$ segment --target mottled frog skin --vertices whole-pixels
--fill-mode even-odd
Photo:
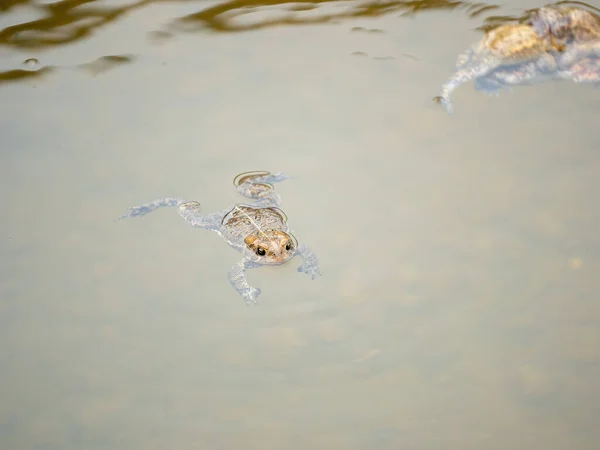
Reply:
[[[234,184],[238,193],[255,201],[249,204],[240,203],[222,211],[206,215],[201,215],[201,204],[195,201],[188,201],[178,198],[167,198],[159,199],[143,205],[129,208],[128,212],[118,219],[142,216],[161,207],[176,207],[179,214],[189,225],[213,231],[220,235],[229,245],[242,253],[242,257],[232,268],[228,274],[231,284],[245,300],[247,304],[256,302],[261,289],[252,287],[248,284],[245,273],[247,269],[267,265],[279,265],[285,263],[297,255],[304,259],[297,271],[306,273],[314,279],[320,274],[317,257],[307,245],[299,244],[289,230],[285,213],[280,208],[280,195],[276,193],[272,184],[289,178],[282,173],[272,174],[266,171],[255,171],[240,174],[234,178]]]
[[[539,36],[545,38],[547,42],[554,42],[567,48],[557,57],[558,70],[569,70],[572,65],[583,59],[590,57],[600,57],[600,16],[586,9],[570,6],[547,5],[535,11],[531,16],[529,22]]]
[[[553,72],[556,68],[556,61],[550,52],[558,52],[564,49],[553,41],[539,35],[532,26],[525,24],[507,24],[488,31],[482,39],[460,55],[457,60],[456,71],[452,77],[442,86],[440,95],[433,100],[442,104],[448,113],[453,113],[453,108],[450,98],[451,93],[459,86],[466,82],[483,77],[500,68],[507,67],[529,63],[533,74]]]
[[[495,93],[504,88],[518,85],[538,83],[551,79],[558,79],[600,85],[600,16],[585,9],[567,6],[556,6],[552,5],[540,8],[531,15],[528,24],[532,26],[538,35],[546,40],[562,51],[552,51],[547,54],[555,59],[555,71],[541,71],[535,62],[529,62],[501,67],[476,80],[475,84],[477,89],[490,93]]]
[[[586,57],[572,64],[568,67],[549,73],[540,73],[534,65],[530,64],[516,65],[499,69],[487,75],[476,80],[475,85],[476,89],[491,94],[498,94],[501,90],[521,85],[536,84],[551,80],[561,80],[572,81],[578,83],[590,83],[600,87],[600,57]]]

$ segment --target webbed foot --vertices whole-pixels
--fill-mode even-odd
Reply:
[[[239,292],[240,294],[244,299],[247,306],[249,306],[257,303],[256,299],[260,295],[261,291],[260,288],[257,288],[249,287],[247,288],[241,289]]]
[[[244,299],[247,305],[256,303],[256,298],[260,295],[261,291],[259,288],[254,288],[248,284],[245,274],[245,270],[261,266],[246,259],[240,259],[232,268],[228,274],[229,280],[231,284]]]
[[[302,272],[310,275],[313,280],[315,279],[317,275],[322,275],[318,266],[318,261],[317,257],[313,251],[308,246],[304,244],[300,244],[297,249],[297,253],[302,259],[302,263],[297,269],[298,272]]]
[[[319,267],[306,261],[304,261],[297,269],[298,272],[305,273],[311,276],[311,279],[315,279],[319,274],[320,277],[321,273]]]

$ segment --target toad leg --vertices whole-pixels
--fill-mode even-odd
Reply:
[[[193,201],[186,201],[180,198],[165,198],[155,200],[146,204],[129,208],[127,213],[116,220],[126,218],[137,217],[145,215],[161,207],[177,207],[179,215],[190,225],[194,227],[216,231],[220,228],[221,221],[224,216],[225,212],[220,212],[211,214],[204,216],[200,215],[201,207],[200,203]]]
[[[145,215],[159,208],[164,207],[173,207],[185,201],[185,200],[178,198],[161,198],[163,199],[158,199],[143,205],[128,208],[128,212],[122,216],[118,217],[117,220],[125,218],[129,218],[141,216]]]
[[[234,183],[237,192],[246,197],[258,200],[252,205],[263,207],[280,206],[280,196],[274,190],[273,183],[282,182],[290,177],[280,172],[275,174],[265,171],[255,171],[253,172],[247,172],[237,175],[234,179]]]
[[[201,205],[199,202],[191,201],[178,204],[178,213],[190,226],[198,228],[202,228],[213,231],[218,231],[221,225],[222,219],[228,211],[224,211],[210,214],[204,216],[200,214],[201,209]]]
[[[236,263],[229,272],[228,276],[230,283],[244,299],[247,306],[251,303],[256,304],[256,298],[260,295],[261,291],[259,288],[254,288],[249,285],[246,278],[245,271],[250,268],[259,267],[260,265],[244,259],[242,259]]]
[[[297,268],[298,272],[303,272],[310,275],[312,279],[315,279],[317,275],[322,275],[318,266],[318,260],[314,252],[307,246],[303,244],[300,244],[297,249],[297,253],[303,260],[302,264]]]

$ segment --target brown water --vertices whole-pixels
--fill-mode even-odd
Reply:
[[[477,29],[504,16],[515,18],[540,3],[515,1],[496,9],[438,1],[369,5],[357,2],[67,2],[11,2],[0,3],[1,136],[0,175],[4,211],[0,226],[0,449],[170,449],[593,450],[600,440],[600,242],[598,227],[600,92],[591,86],[557,82],[519,88],[493,99],[464,84],[453,95],[455,115],[448,115],[430,100],[452,71],[456,55],[481,35]],[[295,178],[277,185],[294,234],[317,252],[323,276],[315,280],[296,272],[299,259],[280,267],[255,269],[247,273],[250,284],[263,289],[257,306],[248,308],[227,281],[226,272],[240,256],[214,234],[188,227],[172,210],[161,210],[141,219],[113,222],[127,207],[169,195],[201,201],[207,213],[240,201],[230,182],[237,173],[255,169],[283,171]]]

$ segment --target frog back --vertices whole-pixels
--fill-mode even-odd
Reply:
[[[260,230],[274,229],[288,232],[287,221],[287,217],[283,211],[276,207],[256,207],[244,204],[236,204],[224,217],[222,221],[222,231],[224,235],[234,242],[243,242],[246,237]]]
[[[480,45],[482,54],[488,54],[507,64],[522,62],[536,58],[552,48],[551,43],[537,34],[533,27],[525,24],[509,24],[502,25],[488,32],[481,41]]]

